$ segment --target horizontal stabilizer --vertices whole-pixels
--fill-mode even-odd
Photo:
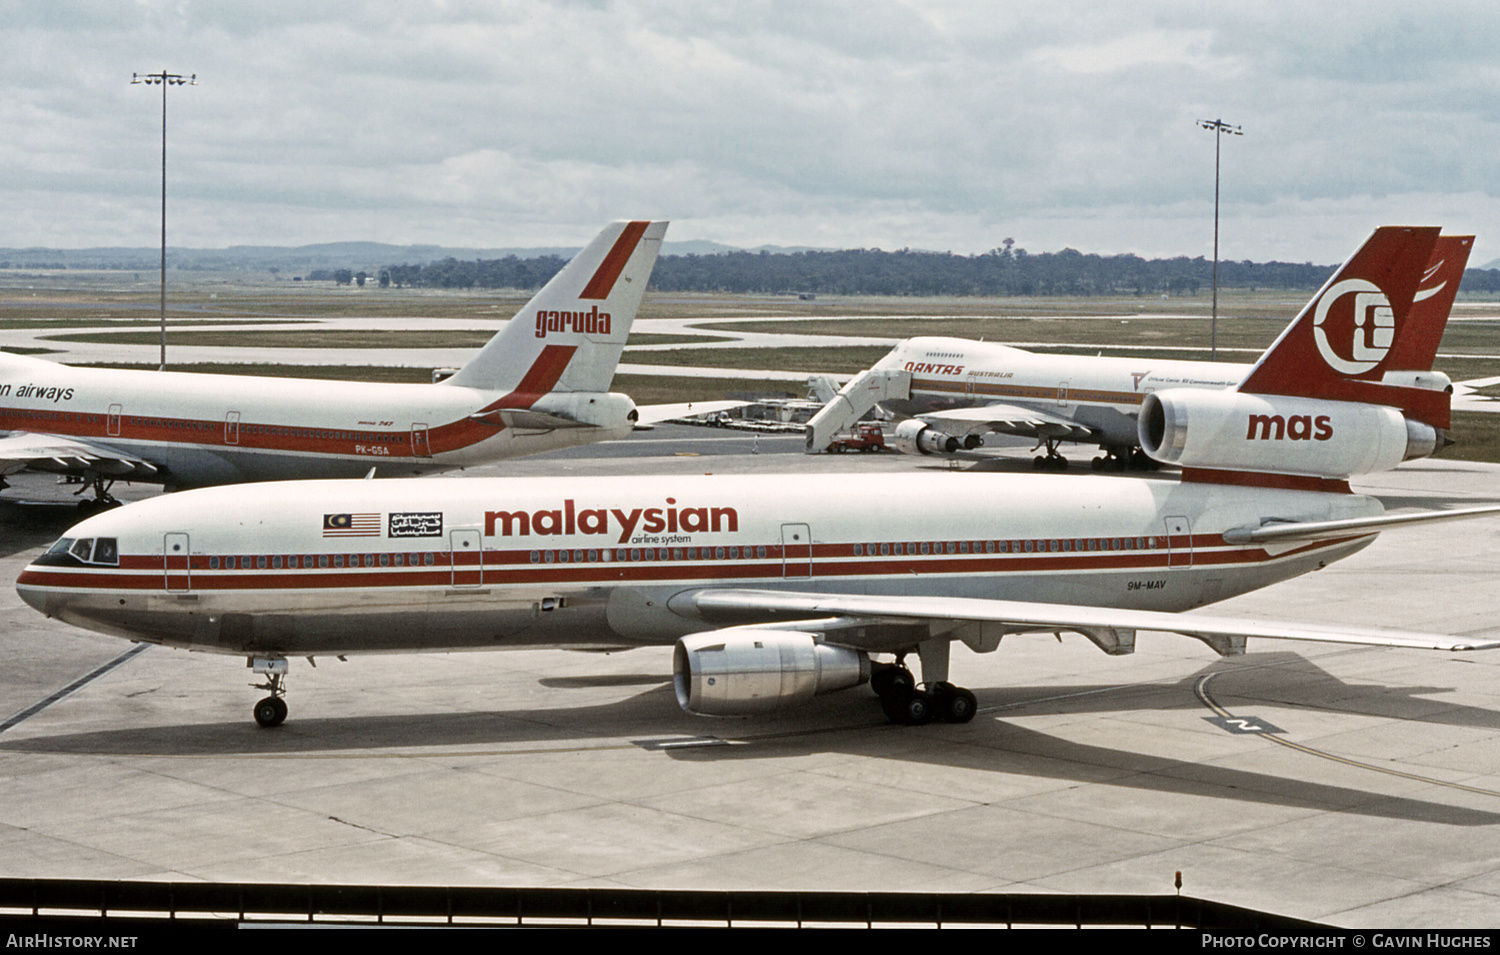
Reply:
[[[653,424],[675,419],[714,413],[743,407],[751,403],[746,401],[720,400],[638,406],[639,417],[637,424],[642,425]]]
[[[1295,522],[1269,521],[1258,527],[1233,529],[1225,532],[1223,536],[1227,544],[1253,544],[1325,540],[1378,532],[1392,528],[1421,523],[1431,523],[1472,518],[1500,513],[1500,505],[1443,511],[1427,511],[1410,514],[1385,515],[1374,517],[1312,522]]]

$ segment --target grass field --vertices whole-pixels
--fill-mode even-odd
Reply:
[[[1209,296],[1176,298],[823,298],[805,302],[794,297],[650,293],[643,304],[641,318],[691,318],[704,336],[632,334],[631,344],[679,344],[681,349],[627,352],[630,363],[724,367],[849,375],[869,366],[887,352],[885,345],[819,346],[814,342],[787,348],[715,348],[736,331],[894,339],[933,334],[1023,344],[1041,351],[1203,359],[1210,342]],[[480,348],[492,331],[422,331],[423,321],[437,318],[506,319],[529,298],[528,293],[330,287],[193,274],[169,286],[169,343],[234,348],[316,347],[342,351],[366,348]],[[7,329],[59,329],[58,340],[154,344],[158,294],[155,283],[110,274],[23,276],[0,274],[0,349]],[[1270,344],[1312,292],[1265,292],[1221,291],[1217,338],[1221,361],[1248,362]],[[1500,303],[1471,306],[1461,299],[1462,320],[1448,325],[1437,366],[1457,382],[1500,375]],[[743,393],[797,394],[802,389],[789,382],[621,374],[613,386],[643,404],[708,399]],[[225,364],[173,367],[200,372],[377,381],[427,382],[430,368]],[[1453,433],[1458,443],[1443,456],[1500,462],[1500,415],[1455,414]],[[360,317],[408,320],[409,328],[399,331],[332,332],[315,328],[243,331],[194,329],[194,325],[281,322]],[[65,329],[102,326],[111,331],[70,332]]]
[[[178,331],[169,326],[168,339],[170,344],[208,347],[370,349],[481,348],[502,325],[497,322],[495,328],[469,330],[373,329],[354,332],[314,328],[282,331],[250,330]],[[46,336],[48,340],[114,344],[156,344],[160,339],[159,332],[132,331],[108,332],[66,333]],[[629,341],[633,344],[689,344],[733,340],[723,335],[688,336],[632,332]]]

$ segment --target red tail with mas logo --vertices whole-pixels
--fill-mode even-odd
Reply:
[[[1236,388],[1219,391],[1168,389],[1146,396],[1138,421],[1141,448],[1156,461],[1182,466],[1185,480],[1264,484],[1346,490],[1349,477],[1388,469],[1406,460],[1428,456],[1447,443],[1450,397],[1449,380],[1430,369],[1472,242],[1471,237],[1440,237],[1438,228],[1385,227],[1377,230],[1317,293]]]
[[[1382,227],[1335,273],[1249,373],[1238,389],[1242,393],[1307,397],[1392,406],[1435,428],[1449,427],[1448,393],[1386,382],[1387,371],[1426,370],[1406,368],[1392,362],[1408,350],[1407,340],[1428,339],[1434,324],[1439,339],[1448,316],[1446,308],[1413,310],[1413,303],[1440,239],[1438,227]]]

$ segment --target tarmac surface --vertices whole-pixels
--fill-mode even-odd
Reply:
[[[1108,657],[1078,635],[1008,636],[995,654],[954,650],[953,679],[977,693],[980,715],[969,725],[890,726],[867,687],[829,695],[779,717],[714,721],[683,714],[670,690],[671,649],[592,654],[548,650],[292,661],[287,724],[269,732],[252,723],[253,679],[242,660],[150,647],[38,710],[35,706],[131,649],[130,643],[49,621],[23,605],[7,582],[0,604],[0,873],[26,877],[682,888],[1165,893],[1181,871],[1184,893],[1291,916],[1356,927],[1500,927],[1500,653],[1446,653],[1257,641],[1245,657],[1219,659],[1197,640],[1143,633],[1133,656]],[[1500,632],[1495,593],[1500,517],[1390,531],[1366,550],[1321,572],[1215,606],[1216,614],[1490,635]],[[850,471],[949,467],[939,461],[884,455],[801,455],[801,439],[668,426],[615,443],[507,463],[468,474],[799,473],[816,482]],[[1439,460],[1405,466],[1360,484],[1395,510],[1500,502],[1500,468]],[[7,581],[74,520],[68,489],[36,476],[0,495],[0,577]],[[1029,459],[1014,460],[968,465],[1029,470]],[[140,485],[116,493],[124,499],[156,493]]]

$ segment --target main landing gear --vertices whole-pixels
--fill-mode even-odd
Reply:
[[[74,492],[75,496],[81,495],[85,490],[92,490],[95,496],[93,499],[81,498],[77,505],[80,516],[85,517],[122,505],[121,503],[108,492],[115,480],[110,478],[107,483],[103,475],[95,472],[87,472],[79,490]]]
[[[1057,451],[1061,439],[1045,438],[1037,447],[1045,446],[1047,452],[1043,455],[1039,455],[1034,458],[1034,469],[1041,470],[1066,470],[1069,465],[1068,460]]]
[[[255,673],[267,676],[266,682],[252,685],[256,688],[269,691],[271,695],[257,702],[253,709],[254,718],[261,727],[272,728],[280,725],[288,714],[288,708],[285,698],[285,680],[287,672],[287,661],[283,658],[252,658],[248,662]]]
[[[909,725],[923,725],[936,719],[952,723],[968,723],[977,711],[977,699],[971,691],[944,681],[938,681],[918,686],[911,671],[899,659],[895,664],[874,663],[869,683],[880,699],[883,712],[893,722]]]
[[[1157,470],[1161,465],[1143,452],[1139,447],[1133,448],[1110,447],[1103,449],[1106,453],[1092,459],[1092,468],[1096,471],[1121,471],[1130,470],[1134,471]]]

